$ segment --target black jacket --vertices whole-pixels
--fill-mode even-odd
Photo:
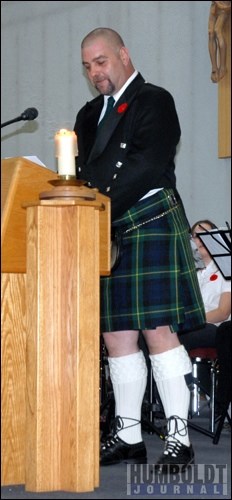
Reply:
[[[77,177],[86,180],[89,186],[98,188],[100,192],[111,198],[112,221],[120,216],[131,207],[144,195],[151,189],[161,187],[176,188],[174,159],[178,142],[180,138],[180,129],[179,122],[172,96],[164,89],[146,82],[139,73],[125,91],[98,131],[97,125],[103,104],[103,95],[99,96],[86,104],[78,113],[74,129],[78,138]]]

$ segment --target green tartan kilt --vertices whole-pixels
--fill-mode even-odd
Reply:
[[[101,277],[101,332],[154,329],[159,326],[170,326],[171,331],[178,332],[198,328],[205,323],[205,314],[190,243],[189,225],[179,195],[171,189],[162,189],[152,196],[140,201],[112,224],[115,229],[120,232],[122,240],[122,255],[120,263],[110,277]]]

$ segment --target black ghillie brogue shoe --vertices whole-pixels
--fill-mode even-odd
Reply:
[[[154,472],[158,474],[163,474],[183,472],[191,465],[194,464],[194,453],[192,445],[187,446],[180,442],[175,436],[179,433],[179,435],[187,435],[187,421],[176,416],[173,416],[166,420],[168,429],[170,429],[170,423],[173,419],[175,422],[175,430],[173,434],[168,433],[165,439],[165,446],[163,454],[158,460],[154,467]],[[179,428],[182,424],[182,426],[179,430]]]
[[[124,426],[122,418],[117,416],[114,421],[112,425],[113,433],[109,435],[107,439],[101,444],[100,453],[100,465],[103,466],[117,464],[122,462],[127,463],[131,463],[140,464],[147,463],[147,454],[145,445],[143,441],[135,444],[129,444],[123,441],[118,435],[117,430],[123,429]],[[141,423],[136,420],[136,424],[132,424],[132,426]]]
[[[184,472],[190,465],[194,464],[194,453],[192,445],[188,447],[184,445],[180,442],[176,440],[175,441],[167,440],[165,444],[164,452],[157,462],[154,467],[154,472],[158,474],[166,474],[170,473],[175,474],[180,472]]]
[[[120,463],[122,462],[134,464],[138,464],[147,463],[147,455],[146,448],[143,442],[138,443],[134,444],[128,444],[119,438],[117,434],[109,438],[106,442],[101,445],[100,456],[100,465],[104,466],[109,465]]]

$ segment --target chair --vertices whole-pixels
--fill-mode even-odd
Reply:
[[[207,405],[209,405],[209,410],[210,415],[209,424],[209,428],[212,433],[215,431],[215,401],[216,387],[217,365],[217,353],[215,348],[202,348],[192,349],[189,354],[192,361],[193,368],[192,373],[194,381],[193,384],[193,389],[191,393],[190,414],[191,418],[195,415],[200,415],[201,411],[201,397],[202,395],[206,397]],[[200,368],[205,368],[208,375],[209,375],[210,385],[209,387],[206,386],[206,382],[202,383],[199,371],[200,371]]]
[[[193,380],[193,388],[191,392],[191,398],[188,425],[198,431],[213,438],[213,444],[218,444],[221,432],[225,418],[227,417],[230,423],[231,421],[227,410],[217,421],[215,412],[216,402],[216,396],[217,378],[220,368],[217,357],[217,352],[216,348],[210,348],[202,347],[190,350],[189,355],[192,361],[193,369],[192,368]],[[200,416],[205,406],[207,406],[209,414],[209,430],[192,422],[192,420],[195,415]],[[201,381],[201,376],[200,369],[205,368],[208,373],[209,384]],[[205,397],[205,401],[201,400],[202,396]]]

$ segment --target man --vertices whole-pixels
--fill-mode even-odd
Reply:
[[[174,158],[180,135],[180,127],[172,96],[165,90],[146,82],[134,68],[127,49],[118,33],[108,28],[98,28],[89,33],[82,42],[82,62],[88,78],[101,95],[85,105],[78,113],[74,129],[77,135],[79,152],[77,167],[77,176],[88,181],[88,186],[98,188],[100,192],[111,197],[112,217],[112,226],[122,244],[122,254],[120,263],[110,276],[101,279],[101,330],[109,355],[109,364],[115,399],[118,428],[101,447],[101,466],[122,462],[145,463],[147,459],[145,446],[141,434],[141,407],[147,380],[147,368],[143,353],[138,346],[139,329],[143,332],[150,354],[152,369],[168,421],[168,433],[165,443],[165,449],[156,466],[157,472],[166,472],[178,463],[184,468],[194,462],[194,452],[189,440],[186,422],[188,414],[189,398],[188,383],[192,368],[190,360],[184,347],[180,345],[176,331],[198,326],[205,321],[204,310],[198,285],[188,233],[189,227],[179,195],[175,189]]]

